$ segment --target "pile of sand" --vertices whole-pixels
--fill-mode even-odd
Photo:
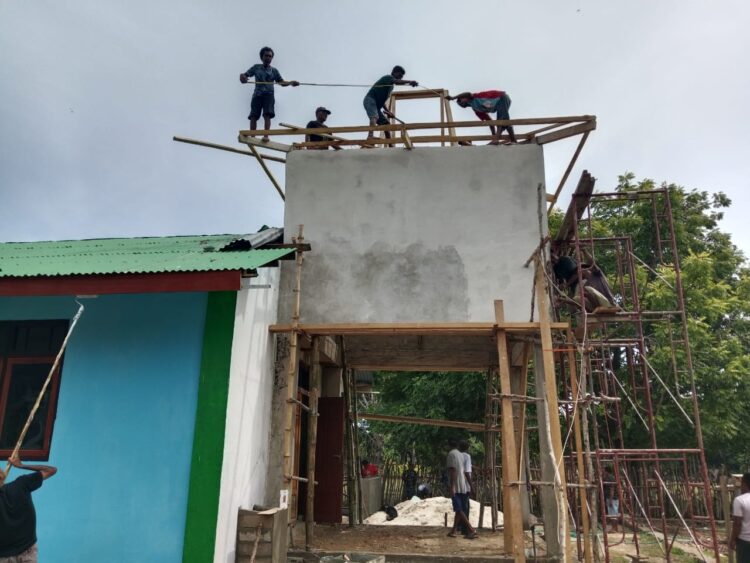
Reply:
[[[417,526],[444,526],[446,513],[448,513],[448,525],[451,526],[453,522],[453,513],[451,500],[443,497],[435,497],[422,500],[408,500],[396,505],[398,517],[390,521],[386,520],[386,513],[382,511],[377,512],[365,520],[365,524],[386,525]],[[470,511],[469,518],[472,526],[477,527],[479,518],[479,503],[470,499]],[[483,528],[491,528],[491,508],[486,505],[484,517]],[[503,514],[498,511],[498,526],[503,524]]]

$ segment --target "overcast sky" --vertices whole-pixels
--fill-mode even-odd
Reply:
[[[512,118],[594,114],[599,119],[560,202],[564,208],[582,168],[598,177],[598,188],[611,188],[621,172],[701,189],[726,192],[734,202],[723,225],[740,248],[750,254],[749,188],[750,142],[746,129],[750,119],[748,56],[750,49],[750,3],[743,1],[635,0],[463,1],[413,0],[362,2],[353,0],[245,1],[150,0],[90,1],[0,0],[0,241],[10,241],[100,237],[253,232],[263,224],[282,225],[283,209],[280,199],[255,162],[248,157],[172,142],[173,134],[237,146],[237,131],[246,128],[251,87],[239,84],[238,74],[257,62],[259,47],[270,44],[276,52],[274,64],[285,78],[309,82],[371,83],[399,63],[423,85],[452,91],[504,88],[513,97]],[[277,88],[277,120],[304,125],[318,104],[331,108],[331,126],[366,123],[361,103],[364,88]],[[557,184],[577,141],[548,144],[545,151],[548,189]],[[414,101],[400,112],[407,121],[433,121],[438,116],[436,106]],[[473,119],[473,114],[454,106],[455,119]],[[283,181],[283,164],[270,165]]]

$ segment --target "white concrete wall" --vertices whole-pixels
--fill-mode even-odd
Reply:
[[[286,170],[285,238],[289,241],[300,223],[304,225],[305,239],[312,244],[312,252],[306,254],[302,287],[301,322],[453,322],[494,320],[493,299],[504,299],[506,320],[528,321],[534,269],[522,266],[540,242],[537,186],[544,183],[543,149],[535,144],[496,147],[425,147],[412,150],[388,149],[333,151],[294,151],[288,155]],[[294,264],[288,261],[282,265],[280,322],[290,322]]]
[[[263,504],[266,487],[273,379],[273,340],[267,328],[277,320],[279,270],[275,268],[259,269],[259,276],[251,280],[252,285],[271,285],[270,289],[244,289],[238,292],[232,350],[223,461],[214,559],[214,563],[235,563],[237,508],[252,508],[253,504]]]

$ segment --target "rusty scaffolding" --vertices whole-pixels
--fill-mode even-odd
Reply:
[[[558,279],[550,284],[556,320],[568,320],[574,328],[573,352],[557,355],[562,396],[574,400],[563,416],[567,433],[580,414],[584,444],[567,444],[566,467],[569,482],[575,482],[578,472],[583,471],[590,486],[586,495],[579,498],[569,491],[573,526],[584,535],[583,514],[600,521],[600,534],[595,524],[589,532],[594,542],[599,542],[606,561],[611,559],[611,548],[630,540],[639,559],[643,556],[642,535],[652,535],[666,560],[671,561],[676,538],[682,532],[704,557],[719,557],[712,493],[704,451],[675,229],[669,189],[593,193],[594,178],[584,171],[558,235],[552,241],[553,262],[565,257],[574,261],[576,272],[570,285]],[[673,409],[693,430],[693,444],[664,445],[659,439],[658,421],[661,409]],[[603,274],[611,286],[611,303],[592,302],[585,278],[592,268]],[[631,232],[602,237],[596,222],[627,214],[640,226]],[[657,308],[646,308],[642,298],[648,285],[656,285],[659,293]],[[652,248],[648,256],[638,256],[633,248],[636,237],[646,237]],[[583,446],[586,462],[583,468],[576,463],[576,455]],[[585,555],[579,541],[579,559]],[[619,510],[611,501],[619,501]]]

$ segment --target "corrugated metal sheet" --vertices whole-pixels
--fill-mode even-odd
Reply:
[[[177,272],[236,270],[253,270],[294,252],[293,248],[259,249],[247,249],[247,247],[264,244],[282,237],[282,229],[267,229],[257,233],[246,235],[223,235],[156,237],[13,243],[0,243],[0,277],[16,277]],[[237,247],[236,241],[246,241],[250,244],[238,245],[245,250],[222,250],[232,243]]]

